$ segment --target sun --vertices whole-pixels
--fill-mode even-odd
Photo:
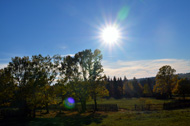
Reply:
[[[101,38],[103,42],[110,44],[117,43],[119,41],[120,37],[120,32],[117,26],[113,26],[109,25],[111,26],[107,26],[101,30]]]

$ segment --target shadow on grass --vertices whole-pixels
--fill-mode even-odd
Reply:
[[[69,115],[61,114],[57,114],[56,117],[52,118],[37,118],[30,121],[28,125],[31,126],[77,126],[88,125],[92,123],[100,124],[101,123],[103,119],[107,117],[107,115],[103,115],[96,113],[92,113],[87,115],[77,114]]]
[[[92,123],[99,124],[101,123],[103,119],[107,117],[107,115],[105,115],[98,113],[86,113],[82,114],[74,113],[69,113],[69,112],[65,114],[64,113],[60,114],[56,114],[53,116],[49,115],[48,117],[42,117],[31,119],[23,118],[13,117],[15,118],[0,119],[0,126],[77,126],[88,125]]]
[[[13,118],[0,119],[0,126],[27,126],[30,119],[26,118],[15,117]]]

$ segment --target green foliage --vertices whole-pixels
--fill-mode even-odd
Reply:
[[[32,110],[35,117],[35,110],[39,107],[45,107],[48,113],[48,106],[55,103],[55,98],[57,95],[61,96],[63,101],[64,97],[70,95],[74,97],[79,101],[85,106],[86,100],[87,100],[93,97],[95,100],[98,95],[98,97],[107,96],[108,92],[105,86],[104,78],[102,75],[103,69],[101,64],[102,56],[101,51],[97,49],[93,52],[90,50],[85,50],[78,53],[73,57],[67,56],[63,58],[59,55],[55,55],[51,58],[49,55],[44,57],[41,55],[35,55],[30,58],[28,57],[17,57],[13,58],[6,69],[0,71],[0,84],[1,88],[0,97],[1,95],[0,102],[1,105],[10,105],[14,101],[15,105],[20,108],[23,108]],[[54,86],[51,84],[57,84]]]
[[[174,88],[176,84],[177,76],[173,74],[177,71],[174,69],[170,67],[172,66],[166,65],[162,67],[159,70],[159,71],[156,76],[156,85],[154,86],[154,90],[153,90],[154,92],[159,94],[164,95],[167,97],[170,97],[171,99],[172,95],[172,91]]]
[[[15,104],[13,105],[15,106],[24,109],[29,112],[27,109],[33,110],[33,116],[35,116],[35,110],[37,107],[41,107],[45,106],[48,112],[48,105],[55,102],[55,101],[52,100],[55,96],[53,88],[51,85],[54,81],[57,75],[57,68],[59,64],[60,56],[56,55],[53,57],[48,56],[44,57],[41,55],[35,55],[31,57],[33,58],[25,57],[18,57],[12,58],[12,61],[11,61],[6,69],[7,73],[2,71],[2,76],[0,76],[0,82],[4,91],[7,91],[5,92],[1,92],[4,94],[9,93],[6,101],[10,101]],[[4,103],[6,98],[4,98],[3,97]],[[2,85],[6,85],[9,87],[4,86]],[[12,98],[14,95],[14,99]]]
[[[148,84],[145,84],[143,88],[143,92],[144,96],[152,96],[152,95],[151,86],[150,88]]]
[[[15,98],[14,96],[14,92],[16,88],[16,87],[14,83],[13,79],[11,75],[10,70],[9,70],[6,68],[2,69],[0,71],[0,106],[10,106],[11,102],[13,102],[14,98]]]
[[[66,56],[61,64],[61,69],[60,67],[61,75],[65,76],[64,77],[62,80],[67,86],[66,85],[69,95],[70,95],[74,97],[81,102],[81,104],[83,107],[83,111],[85,111],[86,102],[90,97],[94,99],[95,103],[95,107],[96,105],[96,97],[99,96],[106,96],[108,93],[107,89],[105,87],[104,77],[102,75],[103,69],[101,64],[102,56],[101,51],[97,49],[93,52],[90,51],[92,50],[85,50],[77,53],[74,57],[68,56]]]
[[[181,79],[179,80],[178,80],[177,84],[173,92],[176,94],[177,94],[183,97],[185,101],[185,96],[190,94],[190,81],[186,79]]]
[[[134,89],[132,82],[131,81],[129,82],[125,82],[124,85],[124,90],[123,88],[125,96],[126,97],[133,97],[134,95],[134,91],[133,93]]]
[[[53,86],[54,88],[55,93],[56,91],[56,97],[60,97],[61,99],[61,101],[62,103],[68,91],[66,90],[66,86],[65,84],[64,86],[65,82],[64,83],[62,79],[56,81],[58,82]]]
[[[12,60],[6,68],[0,70],[0,106],[11,106],[22,108],[24,108],[26,112],[32,112],[35,118],[35,111],[39,108],[45,108],[49,113],[49,105],[58,104],[56,97],[61,97],[62,101],[67,97],[73,97],[76,101],[81,103],[82,109],[85,112],[86,106],[91,99],[95,100],[94,101],[96,111],[97,102],[102,103],[98,99],[102,97],[110,96],[118,99],[123,97],[123,95],[130,97],[152,96],[153,92],[152,91],[151,84],[150,80],[144,81],[142,86],[136,78],[128,81],[125,76],[124,80],[114,77],[113,80],[108,80],[103,74],[103,67],[101,63],[102,55],[100,50],[96,49],[93,53],[91,50],[86,50],[76,53],[74,57],[69,56],[63,57],[56,55],[52,57],[50,56],[35,55],[30,58],[25,56],[26,57],[18,57],[12,58]],[[172,92],[176,93],[184,96],[190,93],[189,86],[189,81],[185,79],[178,80],[177,76],[174,75],[176,69],[172,69],[170,66],[166,65],[159,69],[156,78],[156,84],[154,88],[154,92],[157,93],[167,95],[167,97],[171,97]],[[117,100],[111,101],[104,101],[109,103],[113,102],[124,108],[128,108],[127,105],[129,104],[134,105],[133,103],[137,104],[144,103],[142,104],[151,103],[155,103],[151,100],[147,101],[146,99],[137,100],[120,99],[123,101]]]
[[[124,82],[124,86],[123,87],[124,93],[126,97],[138,97],[142,96],[143,92],[143,88],[140,83],[139,84],[137,80],[134,76],[133,80],[128,81]]]

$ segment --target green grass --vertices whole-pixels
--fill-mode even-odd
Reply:
[[[166,126],[187,126],[189,125],[190,113],[190,109],[185,109],[187,110],[182,110],[166,111],[147,113],[143,113],[135,112],[137,113],[129,112],[119,112],[112,114],[108,114],[108,117],[104,119],[100,125],[103,126],[122,126],[126,125],[133,126]],[[89,125],[91,126],[95,126],[98,124],[93,123]]]
[[[31,120],[25,121],[24,119],[23,121],[13,120],[11,123],[11,120],[3,124],[18,126],[22,125],[23,126],[127,126],[125,125],[132,126],[183,126],[189,126],[190,114],[190,108],[188,109],[184,109],[168,111],[154,111],[150,112],[134,111],[129,111],[127,110],[115,112],[105,112],[87,113],[79,114],[76,112],[70,112],[66,111],[62,114],[56,114],[50,113],[48,117],[47,114],[45,115]]]
[[[128,109],[130,110],[135,107],[134,106],[136,103],[136,105],[149,104],[161,104],[170,102],[173,100],[161,100],[150,98],[137,98],[125,99],[127,98],[120,99],[116,99],[110,98],[112,99],[98,99],[97,102],[99,104],[117,104],[119,108],[124,109]],[[93,104],[93,101],[91,101],[86,104]]]
[[[65,111],[61,114],[57,111],[55,111],[51,110],[49,114],[48,114],[37,112],[37,115],[35,119],[27,119],[29,120],[21,119],[14,119],[0,120],[0,125],[3,126],[9,125],[20,126],[74,126],[127,126],[125,125],[134,126],[149,126],[147,125],[156,126],[187,126],[189,125],[190,115],[190,108],[186,109],[184,109],[165,111],[164,110],[158,111],[133,111],[125,109],[121,109],[117,112],[95,112],[97,113],[88,112],[81,114],[77,112],[73,111]],[[120,100],[112,99],[100,99],[98,100],[98,104],[117,104],[121,108],[127,108],[127,106],[134,106],[134,103],[135,104],[139,105],[143,103],[160,104],[164,103],[171,102],[171,100],[159,100],[148,98],[143,99],[141,98],[134,98],[130,99],[118,99]],[[89,104],[93,103],[92,101],[87,103]]]
[[[98,113],[94,114],[95,113],[88,113],[82,114],[74,113],[70,114],[66,113],[67,114],[58,114],[53,118],[38,118],[34,119],[27,124],[30,126],[78,126],[89,125],[93,123],[96,124],[101,124],[102,120],[108,116],[106,115],[102,115]]]

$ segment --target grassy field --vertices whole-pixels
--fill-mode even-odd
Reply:
[[[145,126],[149,125],[154,126],[189,126],[190,114],[190,108],[185,109],[173,110],[168,111],[164,110],[160,111],[133,111],[125,109],[121,109],[117,112],[98,112],[94,113],[92,112],[88,112],[81,114],[77,112],[65,111],[61,113],[57,111],[53,111],[51,110],[49,114],[41,113],[37,112],[37,117],[34,119],[23,119],[17,120],[19,119],[13,119],[1,120],[0,125],[3,126],[9,125],[20,126],[123,126],[127,125],[132,126]],[[159,104],[163,103],[170,102],[170,100],[159,100],[147,98],[148,99],[141,99],[133,98],[131,99],[123,99],[117,100],[113,99],[107,100],[106,99],[98,100],[99,105],[100,104],[110,104],[108,103],[117,104],[120,108],[124,108],[127,106],[132,106],[135,104],[140,104],[146,102],[152,102],[152,104]],[[92,102],[88,102],[89,105]]]
[[[120,99],[116,99],[110,98],[112,99],[98,99],[97,103],[100,104],[117,104],[120,109],[126,109],[130,110],[133,109],[135,104],[137,105],[152,104],[161,104],[170,102],[173,100],[161,100],[150,98],[137,98],[125,99],[127,98]],[[93,101],[91,101],[86,104],[93,104]]]
[[[134,126],[150,126],[148,125],[155,126],[189,126],[190,114],[190,109],[182,109],[178,110],[167,111],[163,111],[155,112],[157,111],[149,112],[144,112],[130,111],[124,110],[126,111],[110,112],[105,112],[87,113],[79,114],[76,112],[64,112],[64,114],[59,114],[55,112],[50,112],[50,114],[46,114],[42,116],[35,118],[36,119],[25,121],[27,120],[19,120],[21,121],[15,120],[10,120],[5,123],[1,123],[1,126],[9,125],[20,126],[72,126],[127,126],[125,125]]]
[[[107,116],[101,123],[101,124],[94,123],[94,122],[89,125],[92,126],[99,125],[102,126],[122,126],[126,125],[133,126],[150,126],[148,125],[155,126],[166,126],[164,125],[171,126],[187,126],[189,125],[190,113],[190,109],[186,109],[184,110],[165,111],[157,112],[138,112],[122,111],[114,113],[107,114]]]

